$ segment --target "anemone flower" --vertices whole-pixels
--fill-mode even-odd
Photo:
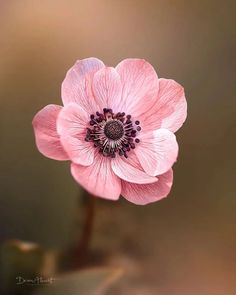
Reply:
[[[96,58],[87,58],[76,62],[74,66],[69,70],[63,82],[61,91],[63,106],[52,104],[45,107],[36,114],[33,120],[33,124],[37,148],[46,157],[57,160],[71,160],[71,174],[78,183],[93,195],[112,200],[117,200],[121,195],[131,202],[142,205],[160,200],[169,194],[173,181],[173,174],[172,167],[178,156],[178,145],[174,134],[182,125],[186,118],[187,112],[187,105],[183,87],[173,80],[167,79],[159,79],[153,67],[146,61],[142,59],[126,59],[120,62],[115,68],[105,66],[103,62]]]

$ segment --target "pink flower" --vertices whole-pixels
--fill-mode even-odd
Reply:
[[[88,58],[76,62],[74,66],[69,70],[62,84],[62,96],[63,106],[49,105],[38,112],[33,119],[33,124],[37,146],[40,152],[46,157],[57,160],[71,160],[71,173],[76,181],[92,194],[106,199],[117,200],[121,195],[128,200],[136,204],[145,204],[157,201],[167,196],[170,191],[173,180],[172,167],[177,158],[178,146],[174,132],[178,130],[186,119],[187,111],[187,106],[183,87],[174,81],[167,79],[158,79],[156,72],[150,64],[144,60],[138,59],[125,59],[114,68],[105,66],[102,61],[95,58]]]

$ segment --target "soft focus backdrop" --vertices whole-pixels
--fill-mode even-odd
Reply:
[[[235,70],[236,34],[236,1],[183,1],[158,0],[154,1],[122,0],[52,0],[48,1],[28,0],[0,0],[0,155],[0,228],[1,240],[14,238],[41,243],[44,247],[55,248],[65,247],[76,233],[78,187],[70,175],[68,164],[47,159],[38,152],[35,146],[31,122],[35,113],[44,106],[51,103],[60,104],[60,88],[66,72],[77,59],[94,56],[113,66],[126,57],[137,57],[147,59],[155,68],[160,77],[173,78],[184,86],[188,103],[188,118],[182,129],[177,134],[180,150],[178,162],[174,167],[174,185],[169,198],[157,203],[142,207],[133,205],[123,200],[112,202],[98,200],[92,248],[104,258],[104,264],[118,266],[125,269],[124,277],[110,290],[110,294],[161,295],[236,295],[236,236],[235,141],[236,75]]]

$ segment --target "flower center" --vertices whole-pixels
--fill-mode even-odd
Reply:
[[[123,124],[120,121],[116,120],[109,120],[105,125],[104,129],[104,133],[107,137],[108,138],[113,140],[117,140],[121,138],[124,134]]]
[[[85,141],[89,141],[94,143],[94,147],[98,149],[100,153],[104,156],[116,157],[117,154],[121,156],[128,157],[127,153],[134,149],[136,144],[140,142],[140,141],[137,137],[137,132],[141,131],[140,123],[137,119],[134,123],[131,119],[131,115],[127,115],[123,112],[119,112],[115,114],[111,109],[104,108],[102,113],[96,112],[96,114],[91,114],[89,123],[90,127],[87,130]]]

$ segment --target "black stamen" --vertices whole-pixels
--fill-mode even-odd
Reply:
[[[125,124],[127,124],[127,125],[131,123],[132,123],[131,120],[127,120]]]
[[[103,112],[101,114],[98,110],[95,114],[90,114],[90,121],[87,123],[91,126],[87,128],[86,135],[84,139],[87,142],[92,142],[94,147],[98,149],[99,153],[101,153],[104,157],[108,157],[115,158],[117,154],[126,158],[128,158],[128,152],[135,148],[135,143],[139,143],[141,141],[136,137],[138,131],[142,130],[140,126],[135,126],[132,124],[138,125],[141,123],[137,120],[132,122],[132,117],[130,114],[126,115],[125,112],[119,112],[114,114],[112,109],[108,108],[103,108]]]
[[[119,153],[120,156],[124,155],[124,154],[123,150],[120,150]]]

